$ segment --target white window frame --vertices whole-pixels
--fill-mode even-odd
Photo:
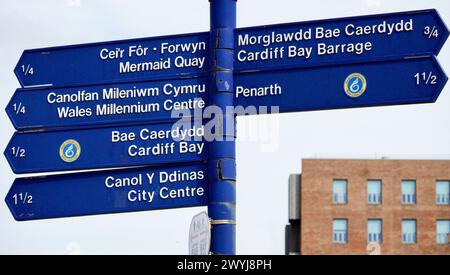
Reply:
[[[435,189],[436,187],[436,205],[450,205],[450,192],[447,194],[439,194],[437,188],[438,190],[438,184],[441,183],[447,183],[449,190],[450,188],[450,181],[448,180],[436,180]]]
[[[417,204],[417,181],[415,180],[402,180],[401,183],[401,201],[402,205],[413,205]],[[413,183],[414,187],[414,190],[412,194],[407,194],[403,192],[403,185],[407,183]],[[407,200],[404,198],[409,198],[409,200]],[[409,197],[406,197],[407,196]]]
[[[332,237],[333,243],[341,244],[345,244],[348,243],[348,219],[340,218],[335,218],[337,219],[333,219],[333,223],[332,227],[333,235]],[[335,222],[339,222],[337,221],[341,221],[345,222],[345,230],[336,230],[335,227]],[[339,238],[336,238],[338,232],[339,236]],[[341,238],[341,237],[343,233],[343,238]]]
[[[405,244],[417,244],[418,240],[417,239],[418,231],[417,224],[417,220],[415,219],[403,219],[402,222],[402,243]],[[403,224],[406,222],[414,222],[414,233],[410,233],[406,236],[404,228],[405,225]],[[412,238],[412,242],[411,240]]]
[[[332,184],[332,200],[333,204],[348,204],[348,180],[346,179],[333,179]],[[335,193],[335,184],[339,183],[337,182],[344,182],[345,184],[345,190],[344,194],[341,194]]]
[[[381,180],[369,179],[371,180],[367,180],[367,203],[371,205],[381,205],[382,203],[382,180]],[[375,182],[379,183],[380,189],[379,193],[377,194],[371,194],[369,191],[369,187],[371,182]],[[378,199],[370,201],[372,200],[370,199],[374,197],[374,196]]]
[[[446,245],[450,244],[450,239],[449,241],[450,235],[450,220],[446,219],[441,219],[436,221],[436,243],[439,245]],[[446,222],[447,224],[447,233],[439,233],[438,230],[438,226],[440,222]]]
[[[383,241],[383,223],[382,219],[368,219],[367,228],[367,233],[368,231],[367,237],[368,243],[382,243]],[[380,228],[380,232],[371,234],[369,231],[369,226],[370,222],[379,222]],[[371,235],[376,233],[375,238],[371,238]]]

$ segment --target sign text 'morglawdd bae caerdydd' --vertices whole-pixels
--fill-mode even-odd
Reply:
[[[402,58],[408,56],[437,55],[449,35],[448,30],[435,10],[427,10],[399,13],[353,17],[238,29],[235,32],[235,71],[269,70],[293,67],[302,67],[359,62],[374,60]],[[202,75],[208,72],[209,33],[190,34],[98,43],[29,50],[24,52],[15,69],[16,74],[22,87],[33,87],[95,85],[116,82],[124,82],[168,79]]]

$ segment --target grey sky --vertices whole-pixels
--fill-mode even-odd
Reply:
[[[237,246],[239,254],[282,254],[284,250],[284,227],[287,221],[287,181],[289,173],[299,173],[301,169],[301,159],[305,157],[323,156],[342,157],[363,157],[388,156],[404,158],[450,158],[450,83],[435,104],[284,114],[279,117],[279,131],[272,131],[268,138],[279,138],[278,150],[267,152],[260,142],[241,141],[237,143],[238,185],[238,221]],[[0,88],[0,103],[4,108],[19,84],[12,71],[23,49],[91,42],[204,31],[209,29],[209,4],[207,0],[104,0],[30,0],[12,1],[0,0]],[[35,253],[68,254],[72,251],[87,254],[111,254],[115,253],[136,254],[187,254],[189,224],[192,217],[204,209],[200,208],[99,216],[19,223],[15,222],[2,200],[0,206],[0,254],[16,254]],[[238,27],[391,12],[431,8],[436,8],[446,22],[450,25],[450,2],[446,0],[330,0],[309,1],[291,0],[239,0],[238,5]],[[15,177],[5,159],[0,157],[0,198],[4,198]],[[0,135],[0,149],[3,150],[14,132],[5,112],[0,112],[2,135]],[[264,125],[272,118],[263,116],[238,118],[238,134],[246,131],[246,127],[258,122]],[[447,43],[438,58],[445,71],[450,74],[450,48]]]

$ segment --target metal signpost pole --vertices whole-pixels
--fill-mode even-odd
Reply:
[[[235,245],[236,241],[236,207],[235,138],[235,131],[233,127],[231,135],[229,125],[235,126],[235,118],[234,114],[227,113],[227,107],[233,107],[234,90],[233,79],[234,45],[234,30],[236,26],[236,0],[210,0],[211,29],[210,34],[210,62],[209,83],[210,105],[219,107],[223,114],[217,119],[221,121],[221,127],[214,133],[215,139],[210,143],[209,152],[209,176],[210,174],[208,212],[211,222],[211,254],[232,255],[236,253]]]
[[[190,248],[192,254],[236,255],[236,106],[241,110],[277,106],[280,113],[409,104],[431,103],[437,100],[448,79],[436,58],[450,34],[437,10],[425,10],[321,20],[236,29],[236,0],[210,0],[210,32],[175,35],[25,50],[14,70],[21,85],[5,109],[16,130],[4,153],[15,174],[89,170],[121,167],[130,169],[122,169],[16,179],[6,198],[6,202],[16,220],[21,221],[185,207],[208,206],[209,225],[205,216],[197,222]],[[203,110],[202,120],[195,118],[196,122],[210,121],[201,127],[173,124],[179,117],[172,117],[173,110]],[[196,229],[206,234],[201,238],[195,238]],[[205,229],[211,227],[211,238]]]

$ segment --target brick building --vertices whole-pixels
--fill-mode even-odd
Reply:
[[[347,160],[305,159],[302,163],[302,174],[300,180],[300,207],[299,211],[300,221],[300,254],[367,254],[371,252],[385,254],[450,254],[449,234],[450,230],[450,161],[418,160]]]

